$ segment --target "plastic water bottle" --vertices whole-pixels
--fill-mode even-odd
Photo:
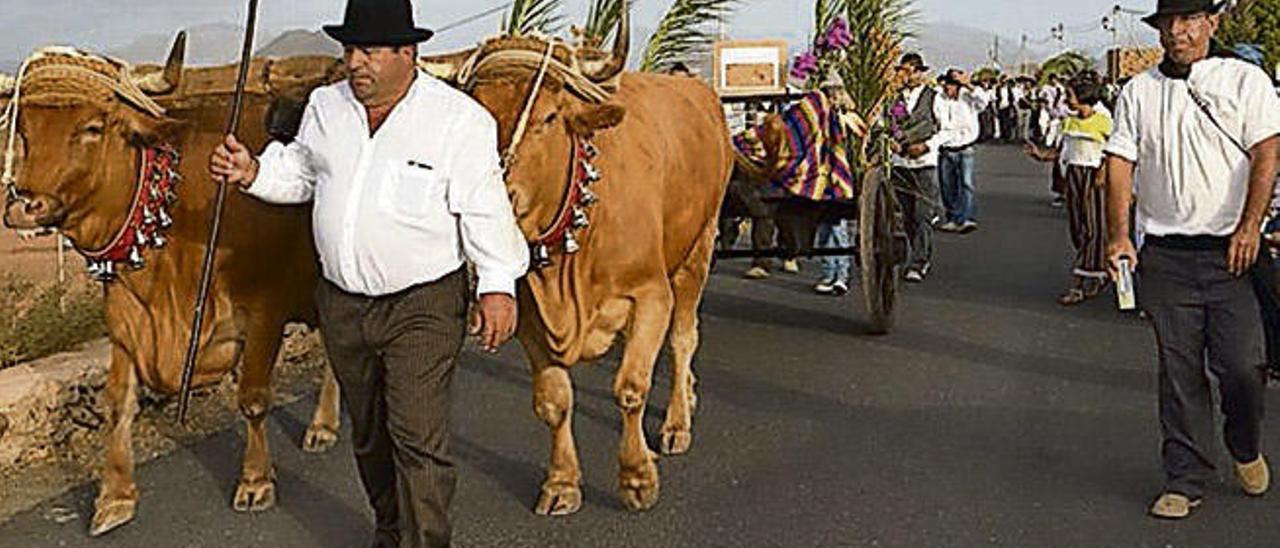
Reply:
[[[1119,310],[1124,311],[1131,311],[1136,309],[1136,300],[1131,262],[1128,258],[1121,258],[1119,261],[1119,278],[1116,286]]]

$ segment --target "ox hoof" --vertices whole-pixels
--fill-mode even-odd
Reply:
[[[555,483],[543,486],[535,511],[538,515],[547,516],[563,516],[573,514],[580,510],[582,502],[582,493],[580,488],[577,484]]]
[[[686,429],[664,429],[662,436],[662,441],[661,446],[664,455],[682,455],[688,453],[692,444],[692,432]]]
[[[256,482],[241,482],[237,488],[233,501],[233,509],[238,512],[244,512],[253,513],[265,511],[273,507],[276,501],[274,481],[267,480]]]
[[[302,448],[304,452],[314,454],[326,453],[335,446],[338,440],[338,432],[335,430],[326,426],[312,425],[308,429],[304,437]]]
[[[624,469],[620,474],[619,482],[620,498],[625,507],[631,511],[644,511],[650,509],[656,505],[659,495],[659,479],[657,466],[652,460],[637,469]]]
[[[136,514],[136,500],[115,500],[96,504],[96,509],[92,519],[89,534],[92,537],[100,536],[117,528],[133,520]]]

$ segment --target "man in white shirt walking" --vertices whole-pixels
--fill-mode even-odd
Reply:
[[[271,143],[257,159],[230,135],[211,158],[211,173],[267,202],[285,204],[312,202],[314,234],[323,276],[316,299],[328,354],[353,423],[353,444],[360,475],[376,519],[375,547],[448,547],[451,537],[449,510],[456,480],[448,445],[450,387],[456,360],[465,335],[468,288],[464,258],[473,261],[478,277],[478,321],[472,328],[492,352],[514,332],[516,315],[515,282],[528,268],[528,247],[515,222],[503,179],[497,148],[496,123],[486,110],[468,97],[416,69],[417,44],[430,38],[432,32],[414,27],[411,0],[350,0],[342,26],[325,26],[324,31],[344,45],[348,80],[313,92],[294,143]]]
[[[943,92],[937,99],[935,110],[940,130],[931,142],[939,149],[939,177],[943,202],[946,210],[946,218],[939,230],[950,232],[968,233],[977,229],[974,171],[975,163],[975,146],[980,133],[978,113],[985,109],[990,100],[985,91],[972,86],[967,75],[962,70],[950,69],[941,80]]]
[[[1218,27],[1221,4],[1208,0],[1160,0],[1157,12],[1144,20],[1159,30],[1166,57],[1159,66],[1134,78],[1123,90],[1116,106],[1114,134],[1108,144],[1108,256],[1113,272],[1118,272],[1124,259],[1142,265],[1138,299],[1154,325],[1159,355],[1159,408],[1165,481],[1163,491],[1149,511],[1154,517],[1182,519],[1200,504],[1214,467],[1212,395],[1205,365],[1219,382],[1225,439],[1240,486],[1248,495],[1261,496],[1269,488],[1270,472],[1260,444],[1264,397],[1264,340],[1257,298],[1246,275],[1258,257],[1262,225],[1274,184],[1280,139],[1280,101],[1263,71],[1239,60],[1210,57],[1211,39]],[[1136,191],[1136,227],[1145,242],[1139,255],[1129,236],[1129,211]]]

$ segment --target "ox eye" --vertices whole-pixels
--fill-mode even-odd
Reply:
[[[550,124],[554,122],[557,118],[559,114],[553,112],[546,116],[544,120],[544,124]]]
[[[92,122],[83,127],[81,132],[84,137],[90,139],[94,139],[102,137],[105,131],[105,124],[101,122]]]

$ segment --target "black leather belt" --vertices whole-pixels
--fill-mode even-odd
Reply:
[[[1169,235],[1167,236],[1148,236],[1145,240],[1145,244],[1168,249],[1196,251],[1226,251],[1230,246],[1230,237],[1224,236],[1200,235]]]

